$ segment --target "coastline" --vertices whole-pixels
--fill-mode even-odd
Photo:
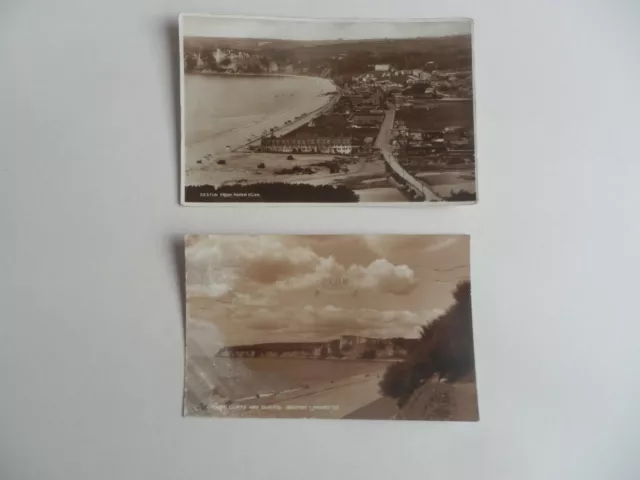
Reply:
[[[335,83],[332,78],[310,75],[278,73],[252,73],[244,72],[240,73],[204,71],[196,71],[186,72],[185,70],[184,75],[199,75],[210,76],[233,77],[271,77],[275,78],[279,77],[286,78],[317,78],[331,81],[331,82],[335,87]]]
[[[378,384],[389,362],[358,362],[365,367],[344,376],[338,374],[333,368],[329,370],[333,374],[314,380],[302,379],[283,388],[267,389],[257,387],[234,399],[214,396],[207,399],[208,409],[198,411],[196,404],[187,407],[188,414],[212,417],[279,418],[344,418],[381,399]],[[255,374],[264,373],[263,370],[255,370]],[[280,359],[286,367],[286,359]],[[277,359],[269,358],[269,363]],[[314,361],[314,359],[300,359]],[[243,360],[239,358],[235,361]]]
[[[209,138],[190,144],[186,144],[186,132],[183,133],[184,153],[183,166],[184,186],[205,184],[212,185],[220,185],[225,181],[225,177],[216,168],[216,160],[228,157],[257,141],[268,132],[277,132],[281,135],[310,121],[312,117],[335,103],[339,97],[339,89],[332,79],[314,76],[279,74],[234,74],[214,72],[193,72],[185,75],[208,77],[233,78],[253,77],[272,78],[292,78],[314,80],[309,86],[310,94],[300,104],[288,109],[265,114],[260,118],[252,117],[248,123],[234,127],[229,130],[213,135]],[[185,119],[186,126],[189,120]]]

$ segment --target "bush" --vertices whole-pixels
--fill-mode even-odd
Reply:
[[[452,201],[476,201],[476,194],[469,192],[465,190],[460,190],[453,192],[453,190],[445,200]]]
[[[257,166],[257,168],[262,169],[266,168],[265,167],[265,164],[263,163],[259,163]]]
[[[445,313],[437,318],[430,324],[422,328],[420,340],[410,356],[414,363],[428,362],[432,364],[441,377],[446,377],[450,380],[455,380],[468,374],[474,370],[474,355],[471,312],[471,296],[470,283],[466,281],[459,284],[453,294],[455,302]]]
[[[369,350],[365,350],[361,355],[361,358],[364,359],[373,359],[377,358],[377,354],[376,350],[372,349],[367,349]]]
[[[415,372],[413,366],[410,362],[405,361],[403,362],[395,363],[388,367],[383,376],[379,384],[381,394],[385,396],[397,399],[399,404],[404,404],[411,394],[419,385],[420,381]]]
[[[294,160],[294,159],[293,155],[289,155],[285,158],[288,160]]]
[[[465,281],[458,284],[453,294],[455,302],[446,312],[421,329],[420,337],[410,350],[405,361],[389,367],[380,383],[381,394],[404,402],[422,382],[429,379],[435,374],[453,381],[475,373],[471,310],[471,296],[470,283]]]
[[[216,163],[220,165],[224,165],[226,164],[226,160],[222,159],[219,160],[218,159]]]

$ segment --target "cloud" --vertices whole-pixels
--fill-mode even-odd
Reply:
[[[244,325],[250,330],[260,330],[259,335],[286,334],[288,338],[315,338],[319,339],[336,338],[345,334],[368,336],[380,338],[397,337],[417,337],[420,328],[441,314],[440,310],[430,310],[414,312],[404,310],[398,311],[383,311],[365,308],[359,309],[341,308],[330,305],[319,307],[307,306],[300,308],[286,308],[276,312],[271,311],[263,318],[259,313],[254,316]],[[271,324],[277,332],[268,331]],[[262,341],[271,341],[264,336]]]
[[[388,293],[399,295],[407,294],[414,290],[418,283],[416,276],[412,269],[405,265],[395,265],[384,259],[379,259],[372,262],[367,266],[352,265],[347,267],[336,262],[333,257],[321,259],[314,271],[298,276],[293,276],[281,281],[277,282],[276,287],[281,290],[288,291],[297,291],[309,289],[328,289],[343,288],[349,291],[375,291],[381,293]]]
[[[309,245],[300,245],[297,237],[264,236],[230,236],[190,237],[186,247],[187,291],[188,296],[205,296],[213,298],[220,298],[233,292],[244,296],[244,303],[252,302],[259,304],[262,300],[253,301],[248,298],[249,292],[265,292],[260,295],[272,296],[276,292],[313,290],[333,286],[346,287],[351,291],[372,291],[404,296],[414,290],[418,282],[412,269],[406,265],[396,265],[381,257],[366,265],[340,264],[334,256],[319,256]],[[412,237],[403,243],[404,247],[422,245],[423,240],[419,237]],[[344,243],[350,237],[340,237]],[[360,243],[364,237],[356,237]]]
[[[309,248],[289,244],[280,237],[262,235],[260,236],[233,236],[187,237],[185,253],[187,276],[187,293],[191,295],[205,295],[216,298],[236,289],[238,283],[247,281],[259,284],[268,285],[287,277],[305,274],[314,270],[322,259]]]
[[[346,277],[349,285],[357,289],[368,290],[366,289],[376,290],[380,292],[402,295],[407,294],[414,290],[418,283],[413,270],[406,265],[395,265],[384,259],[379,259],[372,262],[368,267],[352,266],[346,271]]]
[[[201,298],[189,303],[189,337],[197,338],[209,344],[247,344],[280,341],[294,341],[303,339],[320,340],[332,339],[347,334],[357,335],[379,338],[402,337],[409,338],[418,336],[420,329],[443,312],[438,309],[417,311],[401,310],[379,310],[367,308],[343,308],[332,305],[315,306],[311,305],[301,306],[257,307],[225,305],[214,299]],[[199,328],[196,332],[192,331],[193,321],[197,325],[214,325],[214,329]],[[212,336],[216,337],[207,340],[201,337]]]

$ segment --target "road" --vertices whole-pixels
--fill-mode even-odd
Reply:
[[[391,132],[393,127],[395,116],[395,108],[391,106],[386,112],[385,117],[381,125],[380,130],[376,139],[375,146],[379,148],[385,161],[391,169],[412,187],[416,191],[422,194],[426,201],[441,201],[442,199],[425,184],[408,173],[398,162],[392,153],[391,140]]]
[[[362,407],[343,417],[344,419],[393,419],[398,412],[398,408],[394,399],[387,397],[381,397],[376,400]]]

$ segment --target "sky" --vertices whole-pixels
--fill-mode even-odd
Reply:
[[[305,341],[325,341],[347,334],[381,338],[397,337],[415,338],[421,328],[442,313],[453,303],[452,292],[458,282],[469,278],[469,241],[467,236],[446,236],[441,235],[327,236],[260,235],[256,236],[215,235],[211,236],[187,236],[185,242],[187,311],[187,343],[208,351],[227,346],[270,342]]]
[[[447,36],[471,33],[471,19],[395,21],[316,20],[304,19],[265,19],[246,17],[220,17],[201,15],[183,15],[182,20],[182,36],[191,36],[242,38],[265,38],[289,40],[327,40],[342,39],[346,40],[380,38],[406,38]]]

